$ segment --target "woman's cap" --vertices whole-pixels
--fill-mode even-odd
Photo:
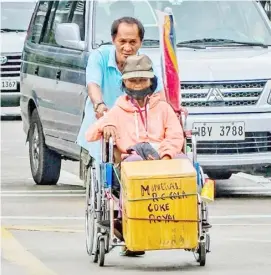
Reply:
[[[122,79],[137,78],[141,78],[139,77],[146,78],[153,78],[154,74],[152,66],[152,62],[151,60],[148,56],[144,55],[132,55],[127,58],[124,67],[122,75]]]

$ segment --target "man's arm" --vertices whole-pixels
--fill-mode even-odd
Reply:
[[[86,71],[86,81],[87,85],[88,95],[93,105],[94,109],[94,110],[97,114],[97,118],[102,116],[104,111],[108,111],[103,101],[101,86],[103,78],[102,62],[103,62],[101,53],[97,50],[92,52],[89,57],[87,66]]]

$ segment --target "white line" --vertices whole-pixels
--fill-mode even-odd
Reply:
[[[239,238],[231,238],[227,240],[233,241],[237,241],[248,242],[263,243],[271,243],[271,240],[266,240],[252,239],[246,238],[248,239],[244,238],[245,239]]]
[[[214,226],[238,226],[242,227],[253,226],[271,226],[271,223],[267,224],[266,223],[262,224],[264,223],[260,224],[262,223],[258,224],[234,224],[236,223],[228,224],[217,224],[211,223],[213,227]]]
[[[29,194],[46,193],[85,193],[85,189],[83,190],[68,190],[64,189],[66,190],[11,190],[1,191],[0,194]]]
[[[85,194],[1,194],[0,196],[3,197],[85,197]]]
[[[221,186],[221,191],[227,191],[242,190],[244,192],[251,190],[253,191],[254,190],[264,190],[258,192],[262,192],[265,190],[269,191],[270,189],[271,191],[271,184],[269,188],[269,186],[266,187],[262,186],[248,187],[246,186],[238,187],[222,188]],[[218,191],[220,191],[219,188],[218,189],[217,187]]]
[[[233,215],[217,216],[209,216],[210,219],[262,219],[264,218],[271,219],[271,215],[270,214],[264,215],[260,214],[258,215]]]
[[[63,216],[61,217],[53,216],[49,217],[43,216],[44,217],[40,216],[1,216],[1,219],[14,220],[82,220],[86,218],[82,217],[75,217],[77,216],[71,217],[66,216],[68,217]]]
[[[15,219],[22,220],[81,220],[85,218],[82,216],[1,216],[1,219],[12,219],[17,220]],[[234,215],[230,216],[209,216],[210,220],[215,219],[238,219],[242,218],[251,219],[256,219],[258,218],[263,219],[268,218],[266,219],[271,219],[271,215]]]

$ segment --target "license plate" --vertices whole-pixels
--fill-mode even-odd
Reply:
[[[197,136],[197,140],[202,141],[225,141],[244,140],[245,138],[245,123],[243,122],[209,122],[207,123],[193,123],[193,129],[194,129],[200,132]]]
[[[5,79],[1,78],[1,89],[4,90],[16,90],[17,88],[17,80],[9,79]]]

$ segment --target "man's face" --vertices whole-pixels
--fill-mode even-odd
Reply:
[[[133,24],[121,23],[118,28],[118,32],[113,42],[116,48],[116,56],[117,62],[121,63],[125,62],[126,58],[131,55],[135,55],[141,46],[142,42],[139,36],[139,32],[138,28],[136,24]]]

